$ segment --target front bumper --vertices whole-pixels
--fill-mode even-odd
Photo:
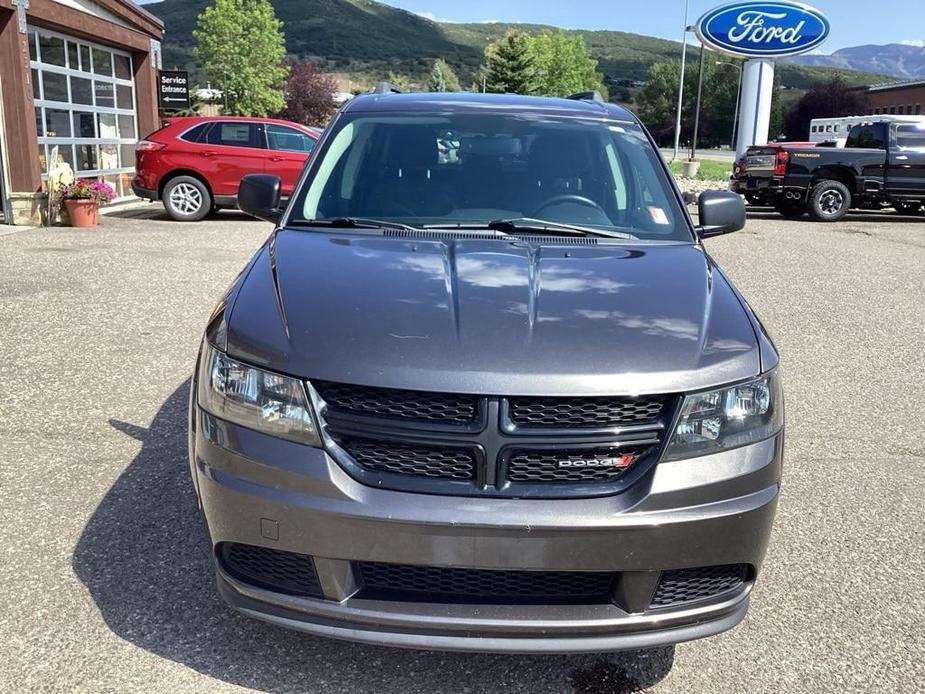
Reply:
[[[223,542],[248,544],[313,556],[324,599],[289,596],[245,583],[216,565],[219,589],[230,605],[251,616],[320,635],[388,645],[451,650],[526,652],[586,652],[648,647],[703,637],[729,629],[744,617],[755,576],[766,550],[779,490],[783,434],[743,448],[694,459],[658,464],[626,492],[601,498],[548,500],[450,497],[376,489],[357,482],[323,451],[287,442],[220,421],[194,407],[191,459],[194,479],[214,547]],[[587,605],[456,604],[445,602],[410,602],[364,598],[352,566],[361,561],[427,566],[529,571],[619,571],[619,585],[612,603]],[[749,580],[733,593],[677,607],[650,609],[649,601],[662,570],[744,563],[752,569]]]

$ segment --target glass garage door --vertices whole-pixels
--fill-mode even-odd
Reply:
[[[28,34],[36,123],[38,135],[37,154],[43,174],[43,180],[47,181],[49,168],[57,179],[69,167],[75,177],[101,179],[111,185],[119,197],[132,196],[131,183],[134,167],[134,148],[138,138],[132,58],[128,53],[30,26]]]

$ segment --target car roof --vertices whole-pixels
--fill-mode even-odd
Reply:
[[[344,112],[515,112],[581,118],[604,118],[628,122],[638,122],[636,116],[629,111],[617,105],[588,99],[568,99],[564,98],[464,92],[435,92],[431,93],[376,93],[357,96],[345,105]]]
[[[318,136],[318,132],[307,126],[291,121],[280,119],[262,117],[228,116],[216,115],[218,116],[189,116],[167,117],[162,120],[169,125],[178,125],[193,126],[198,123],[202,123],[220,121],[231,121],[254,122],[284,125],[295,127],[312,135]]]

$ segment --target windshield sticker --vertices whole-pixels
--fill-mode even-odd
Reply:
[[[664,210],[661,208],[653,206],[649,206],[648,209],[652,218],[654,223],[661,225],[669,225],[670,222]]]

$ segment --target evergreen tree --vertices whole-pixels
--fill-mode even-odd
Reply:
[[[435,92],[457,92],[461,90],[459,79],[455,73],[445,60],[441,58],[435,61],[432,68],[428,84],[428,91]]]
[[[525,33],[508,30],[505,36],[485,47],[485,83],[488,92],[501,93],[535,94],[537,89],[536,59],[531,49],[531,38]]]

